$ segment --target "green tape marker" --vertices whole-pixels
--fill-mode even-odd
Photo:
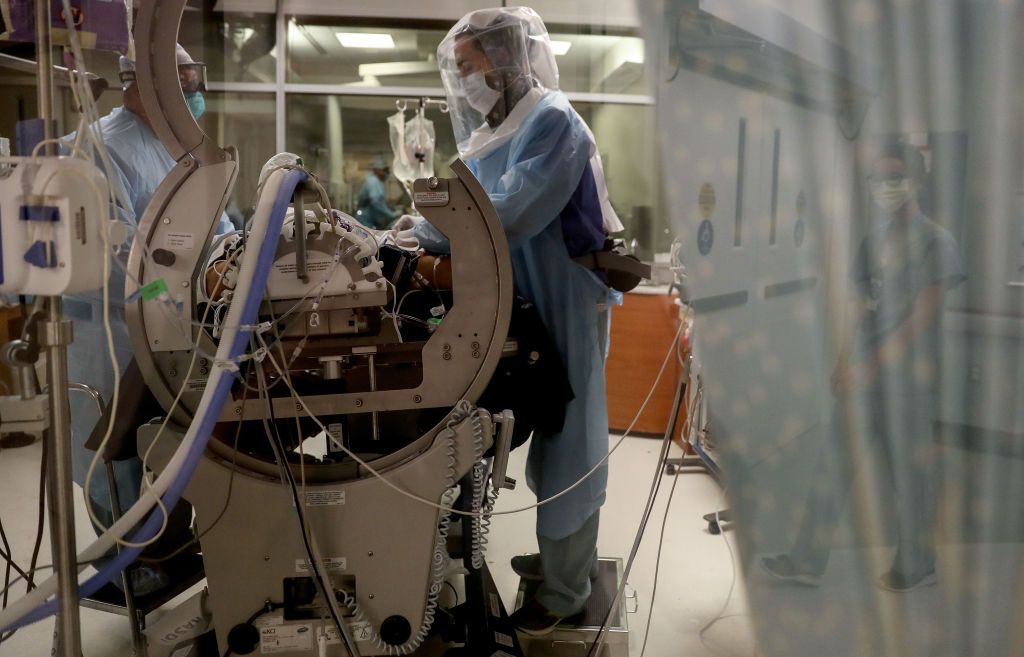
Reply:
[[[167,292],[168,288],[166,282],[161,277],[141,288],[141,295],[144,301],[151,301],[157,298],[162,294]]]

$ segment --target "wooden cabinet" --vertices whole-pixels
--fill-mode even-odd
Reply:
[[[612,312],[611,347],[606,367],[607,397],[610,429],[614,433],[626,430],[641,406],[653,383],[678,330],[679,313],[674,296],[634,292],[625,295],[624,305],[615,307]],[[632,434],[662,436],[667,428],[676,390],[682,375],[679,359],[674,353],[646,410],[635,424]]]

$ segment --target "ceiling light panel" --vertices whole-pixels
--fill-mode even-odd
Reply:
[[[391,35],[387,33],[369,33],[337,32],[336,37],[343,47],[350,48],[375,49],[395,49],[395,44]]]

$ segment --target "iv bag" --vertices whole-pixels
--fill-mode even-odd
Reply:
[[[434,156],[436,141],[435,131],[433,122],[418,114],[406,123],[404,113],[399,112],[388,118],[391,143],[394,154],[392,170],[395,177],[409,187],[412,181],[421,178],[428,178],[434,176]]]

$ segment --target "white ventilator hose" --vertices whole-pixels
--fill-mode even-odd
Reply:
[[[213,368],[195,415],[198,420],[191,423],[181,444],[154,483],[127,512],[104,533],[78,554],[79,572],[84,571],[86,564],[102,558],[115,544],[118,538],[123,538],[144,519],[157,504],[157,500],[175,483],[195,442],[209,437],[201,435],[199,419],[210,413],[219,414],[221,408],[211,408],[218,385],[222,378],[234,376],[230,370],[231,350],[240,332],[249,328],[243,326],[244,301],[253,285],[259,263],[254,251],[249,252],[254,257],[244,258],[240,268],[234,301],[229,308],[223,337],[218,345],[217,356],[218,365]],[[266,187],[260,197],[247,239],[248,243],[260,247],[267,237],[267,232],[280,189],[289,172],[285,170],[277,170],[268,178]],[[42,605],[57,592],[57,578],[52,576],[32,591],[0,612],[0,628],[9,629]]]

